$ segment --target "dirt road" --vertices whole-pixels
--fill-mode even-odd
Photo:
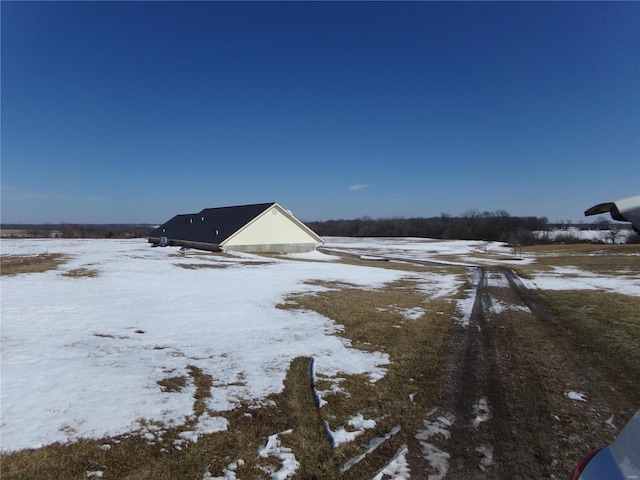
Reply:
[[[438,447],[450,454],[447,478],[478,479],[567,478],[567,474],[587,451],[606,440],[613,439],[618,429],[633,413],[630,399],[622,397],[603,366],[596,363],[585,345],[578,344],[569,328],[558,319],[539,296],[525,288],[514,272],[503,268],[489,269],[478,267],[475,273],[476,295],[468,326],[458,326],[451,340],[448,377],[442,396],[442,410],[450,412],[450,438],[441,437]]]
[[[608,353],[624,340],[613,338],[606,352],[598,351],[602,342],[598,329],[590,338],[579,332],[548,303],[543,292],[528,289],[513,270],[498,266],[488,267],[468,265],[470,273],[470,282],[476,287],[473,308],[468,320],[456,326],[449,344],[446,379],[437,404],[425,420],[426,432],[416,436],[423,447],[423,453],[437,473],[429,472],[430,478],[463,479],[566,479],[583,456],[594,448],[611,442],[619,431],[640,407],[640,372],[637,367],[637,347],[626,345],[620,352],[635,350],[636,354],[622,367],[617,363],[619,358],[607,358]],[[380,259],[421,264],[438,264],[438,261],[425,261],[381,255]],[[605,330],[604,337],[615,336]],[[367,253],[359,251],[354,257]]]

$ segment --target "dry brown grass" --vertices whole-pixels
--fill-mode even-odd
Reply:
[[[63,272],[62,276],[73,278],[93,278],[99,276],[99,270],[94,269],[82,267]]]
[[[187,384],[187,376],[174,376],[170,377],[157,381],[157,383],[161,388],[163,392],[180,392]]]
[[[577,336],[576,342],[589,346],[594,356],[608,366],[618,381],[628,386],[640,396],[640,315],[640,300],[636,297],[599,290],[577,291],[564,290],[560,291],[547,290],[539,293],[558,315]],[[626,275],[636,276],[640,274],[640,245],[612,245],[579,244],[575,245],[556,245],[528,247],[528,253],[536,253],[536,262],[518,267],[518,273],[524,278],[550,271],[555,267],[572,267],[599,275],[608,275],[622,277]]]
[[[55,269],[59,266],[67,261],[68,257],[62,254],[54,253],[48,253],[36,255],[4,255],[0,256],[0,275],[12,275],[30,273],[39,273]]]
[[[415,282],[407,280],[396,282],[381,289],[367,290],[350,287],[307,295],[292,296],[279,308],[300,308],[313,310],[333,319],[344,327],[343,336],[349,339],[354,347],[364,350],[386,352],[390,358],[386,375],[374,384],[364,375],[341,376],[339,392],[329,394],[324,398],[328,403],[319,410],[321,415],[333,431],[346,426],[350,417],[360,413],[367,419],[376,419],[376,427],[363,433],[356,441],[341,445],[327,458],[325,467],[319,466],[315,474],[319,478],[335,478],[336,472],[350,460],[363,453],[362,444],[368,444],[371,439],[383,437],[396,426],[400,426],[400,432],[384,443],[371,455],[347,471],[341,478],[372,478],[403,444],[413,445],[412,452],[420,451],[414,436],[430,408],[437,403],[437,397],[446,366],[442,360],[453,323],[454,303],[444,299],[427,301],[419,291]],[[425,314],[417,320],[405,319],[401,313],[403,308],[423,307]],[[319,377],[317,390],[328,390],[337,379]]]
[[[530,265],[518,265],[518,272],[530,273],[534,271],[547,271],[555,267],[561,267],[572,266],[597,273],[615,275],[623,275],[631,273],[637,274],[640,270],[640,245],[610,245],[588,244],[577,244],[573,245],[551,245],[527,247],[523,248],[523,253],[530,255],[535,255],[535,262]]]
[[[640,397],[640,315],[640,302],[639,298],[608,292],[590,291],[586,295],[584,291],[546,291],[540,294],[553,308],[556,313],[574,333],[576,343],[589,351],[590,355],[606,366],[616,383],[630,396]]]
[[[222,269],[231,267],[244,266],[258,266],[271,264],[273,262],[269,262],[235,261],[237,262],[217,263],[177,263],[176,266],[186,269]]]
[[[192,377],[197,392],[194,395],[195,401],[193,410],[197,418],[200,416],[207,410],[206,407],[205,399],[211,396],[212,377],[204,373],[200,368],[193,365],[188,366],[190,376]]]
[[[232,264],[215,263],[209,264],[198,264],[188,263],[190,264],[182,263],[175,264],[182,268],[191,270],[198,269],[205,269],[209,268],[214,269],[223,269],[232,266]]]

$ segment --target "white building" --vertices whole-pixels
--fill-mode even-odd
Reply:
[[[325,241],[278,203],[259,204],[205,209],[198,213],[177,215],[153,231],[147,240],[155,245],[184,246],[199,249],[213,251],[270,252],[276,253],[309,252]]]

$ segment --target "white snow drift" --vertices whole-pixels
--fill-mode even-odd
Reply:
[[[74,440],[81,437],[98,438],[142,430],[140,420],[162,423],[166,426],[181,425],[192,415],[195,387],[189,376],[189,366],[197,367],[213,377],[213,387],[206,407],[221,413],[246,400],[258,405],[266,395],[282,391],[284,376],[291,360],[298,356],[314,356],[318,373],[325,375],[368,373],[373,381],[382,377],[389,360],[387,354],[351,349],[349,341],[335,335],[341,326],[314,312],[276,309],[289,293],[320,291],[322,287],[306,284],[307,279],[345,282],[372,289],[407,275],[391,270],[338,264],[333,257],[316,253],[302,258],[323,261],[269,260],[249,255],[230,257],[214,256],[193,251],[180,255],[176,249],[151,248],[144,241],[56,240],[4,240],[2,254],[62,253],[72,258],[60,268],[42,273],[2,277],[2,362],[1,391],[3,452]],[[167,378],[183,376],[190,380],[181,391],[164,391],[157,382]],[[192,436],[226,428],[223,415],[209,419],[194,431]],[[459,281],[453,277],[443,279],[424,278],[425,287],[432,283],[434,291]],[[69,277],[62,274],[80,268],[98,271],[95,277]]]

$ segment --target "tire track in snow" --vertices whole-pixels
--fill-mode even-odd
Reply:
[[[491,425],[490,402],[487,398],[487,378],[491,373],[490,365],[494,362],[485,313],[485,307],[490,309],[490,298],[485,293],[488,280],[483,267],[477,267],[470,276],[470,281],[473,285],[471,297],[460,303],[473,306],[456,325],[449,346],[449,355],[447,359],[448,371],[440,397],[440,406],[433,409],[424,420],[424,427],[414,435],[421,445],[423,457],[432,465],[428,480],[440,480],[446,478],[491,478],[491,469],[493,462],[493,435]]]
[[[450,438],[441,448],[450,454],[448,478],[501,479],[524,478],[559,478],[566,474],[566,449],[571,441],[584,442],[598,420],[597,412],[602,411],[609,415],[615,410],[608,406],[603,393],[610,390],[598,369],[593,368],[589,353],[576,347],[576,339],[562,318],[557,316],[543,299],[525,287],[515,273],[504,268],[487,269],[479,267],[473,304],[467,327],[457,327],[451,342],[449,382],[443,399],[455,420],[450,427]],[[590,407],[596,407],[591,415],[587,409],[578,416],[573,416],[566,406],[566,389],[568,385],[590,393]],[[509,297],[508,310],[515,313],[495,316],[491,294]],[[568,418],[574,418],[580,426],[572,426]]]
[[[451,437],[446,448],[450,455],[450,478],[491,478],[491,468],[493,464],[493,445],[495,441],[491,411],[493,401],[488,400],[490,391],[492,398],[502,396],[498,385],[489,385],[488,379],[495,374],[495,351],[485,311],[491,307],[491,300],[487,290],[489,278],[483,267],[477,267],[475,296],[467,327],[457,328],[453,338],[452,351],[454,355],[450,380],[450,387],[449,409],[455,419],[450,428]]]
[[[448,377],[442,393],[441,411],[446,411],[451,420],[447,437],[434,438],[437,448],[446,453],[448,469],[443,471],[441,466],[436,467],[439,473],[429,477],[433,479],[452,478],[472,478],[476,479],[511,478],[511,474],[517,472],[504,459],[513,457],[514,451],[524,446],[521,430],[534,430],[539,427],[535,422],[521,421],[526,415],[527,405],[531,405],[532,417],[544,417],[548,407],[543,389],[539,388],[540,381],[534,368],[527,372],[525,394],[513,390],[513,380],[509,375],[507,360],[513,356],[510,345],[504,341],[500,328],[488,320],[493,307],[490,288],[514,288],[509,277],[502,271],[477,267],[471,278],[474,286],[471,311],[465,319],[456,326],[450,344],[448,363]],[[543,472],[539,465],[529,472]],[[529,456],[523,463],[530,465]]]

